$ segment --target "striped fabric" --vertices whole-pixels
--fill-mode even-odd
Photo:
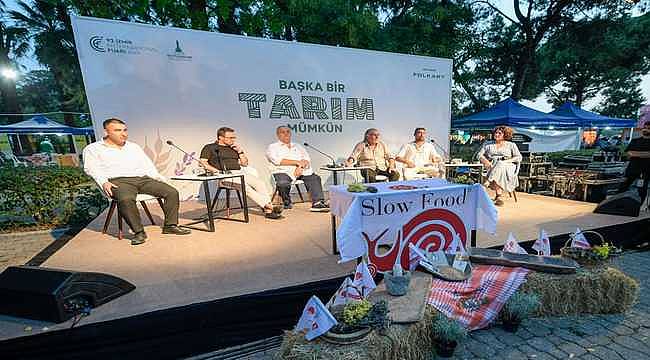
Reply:
[[[469,330],[476,330],[488,326],[495,318],[505,303],[525,281],[529,270],[522,268],[514,268],[490,265],[474,265],[471,279],[461,282],[450,282],[438,279],[433,279],[431,292],[429,296],[428,303],[447,316],[458,321]]]

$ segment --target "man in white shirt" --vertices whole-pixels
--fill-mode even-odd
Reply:
[[[283,200],[284,208],[288,209],[292,208],[290,193],[291,184],[294,179],[303,180],[307,188],[311,195],[312,205],[310,210],[316,212],[325,212],[329,211],[329,206],[325,203],[323,193],[321,179],[318,175],[313,173],[310,157],[304,148],[298,144],[291,142],[291,130],[286,126],[281,126],[276,129],[276,134],[279,141],[271,144],[267,147],[266,157],[272,164],[276,166],[277,172],[273,174],[279,193]]]
[[[444,177],[444,169],[441,156],[439,156],[432,144],[426,141],[426,128],[416,128],[414,132],[414,141],[406,144],[401,148],[395,160],[404,164],[404,176],[406,180],[415,179],[425,177]]]
[[[191,231],[178,227],[179,193],[175,188],[164,182],[164,177],[160,175],[150,159],[137,144],[127,141],[128,133],[126,125],[122,120],[115,118],[104,120],[103,124],[105,135],[103,139],[87,146],[83,151],[84,171],[100,185],[105,194],[117,201],[119,211],[135,234],[130,244],[137,245],[144,243],[147,237],[142,224],[136,204],[136,197],[139,193],[152,195],[163,199],[163,211],[165,216],[162,234],[186,235]]]

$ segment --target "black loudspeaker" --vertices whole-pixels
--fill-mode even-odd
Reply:
[[[637,192],[633,190],[634,191],[627,191],[610,197],[600,203],[593,212],[595,213],[608,214],[612,215],[633,216],[638,217],[639,215],[641,204],[641,199]]]
[[[120,278],[107,274],[87,272],[78,272],[56,269],[27,266],[11,266],[0,274],[0,310],[1,314],[60,323],[67,320],[86,307],[96,307],[123,295],[135,289],[134,285]]]

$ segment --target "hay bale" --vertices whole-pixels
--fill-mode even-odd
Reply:
[[[639,289],[638,282],[617,269],[605,266],[580,269],[576,274],[560,275],[536,272],[532,272],[528,275],[527,280],[521,287],[520,291],[539,294],[541,303],[537,316],[572,315],[584,313],[598,314],[605,313],[619,313],[627,311],[638,299]]]
[[[310,342],[306,341],[304,337],[288,331],[285,334],[282,345],[276,355],[276,359],[297,360],[314,360],[321,359],[344,360],[366,359],[389,360],[397,359],[410,360],[417,360],[430,359],[433,349],[432,320],[437,310],[428,305],[423,320],[413,324],[393,324],[384,336],[374,331],[366,338],[360,342],[348,345],[338,345],[329,343],[320,339],[316,339]]]
[[[639,283],[617,269],[609,267],[579,269],[577,274],[560,275],[536,272],[531,272],[519,290],[540,295],[541,305],[536,315],[541,316],[564,315],[572,315],[584,313],[619,313],[628,310],[638,299]],[[392,324],[385,335],[381,335],[374,331],[363,341],[348,345],[340,345],[332,344],[320,339],[309,342],[302,336],[286,332],[281,347],[274,357],[278,359],[297,360],[317,360],[321,359],[346,360],[366,359],[389,360],[397,359],[410,360],[422,360],[431,358],[433,349],[432,320],[438,311],[427,304],[423,320],[413,324]]]

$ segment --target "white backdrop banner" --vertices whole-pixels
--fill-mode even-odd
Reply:
[[[218,127],[229,126],[236,130],[239,142],[247,152],[252,166],[268,178],[268,165],[264,156],[267,145],[275,140],[276,126],[287,125],[294,130],[293,141],[300,143],[307,142],[342,160],[349,155],[355,143],[361,140],[364,130],[373,126],[381,131],[383,139],[395,153],[403,143],[410,141],[415,127],[426,127],[431,137],[446,147],[450,126],[451,60],[299,43],[148,25],[84,17],[72,17],[72,24],[87,96],[97,136],[102,135],[101,122],[106,118],[117,117],[127,121],[130,139],[143,147],[163,175],[192,172],[192,164],[164,143],[169,139],[188,151],[199,153],[203,145],[215,141]],[[194,195],[197,189],[179,183],[184,200]],[[316,153],[311,153],[314,168],[327,163],[327,159]],[[318,172],[327,182],[326,173]]]

